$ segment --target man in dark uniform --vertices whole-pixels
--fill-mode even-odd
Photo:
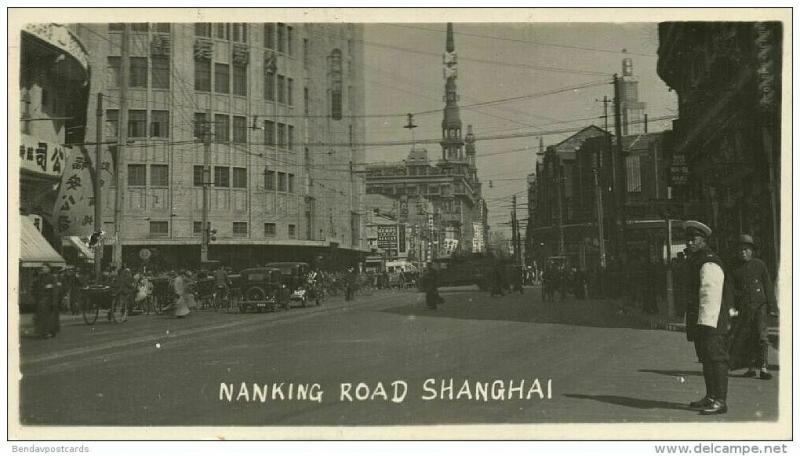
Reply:
[[[743,376],[748,377],[755,377],[760,368],[759,378],[766,380],[772,379],[772,374],[767,371],[769,346],[767,326],[768,315],[777,315],[777,306],[771,278],[764,262],[753,256],[754,244],[751,235],[743,234],[739,240],[740,247],[739,256],[740,262],[732,274],[734,284],[735,306],[738,315],[734,327],[731,351],[732,360],[731,369],[747,367],[748,371]]]
[[[732,291],[730,285],[726,285],[725,275],[721,260],[707,245],[707,240],[711,233],[711,229],[702,223],[695,221],[688,221],[683,224],[690,253],[688,270],[686,328],[687,340],[694,342],[696,350],[702,364],[707,394],[700,400],[690,403],[690,407],[700,411],[704,416],[727,413],[728,363],[729,359],[727,337],[729,329],[729,312],[732,306]]]
[[[426,305],[429,310],[437,310],[438,305],[444,302],[438,292],[438,272],[432,263],[428,263],[424,274],[422,283],[426,298]]]

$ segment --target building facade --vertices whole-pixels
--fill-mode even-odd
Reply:
[[[19,208],[23,224],[23,232],[32,228],[39,232],[27,235],[27,254],[48,255],[59,262],[64,262],[54,251],[61,251],[59,208],[70,202],[59,199],[59,185],[71,159],[81,151],[65,144],[83,142],[89,86],[90,60],[83,43],[65,25],[49,24],[28,24],[22,29],[20,53],[20,143],[18,147],[20,162],[20,199]],[[32,265],[41,261],[29,258]],[[26,252],[25,247],[22,257],[24,263]]]
[[[679,118],[674,122],[675,156],[688,167],[688,178],[679,190],[679,196],[686,201],[690,216],[708,223],[714,231],[711,244],[722,254],[733,253],[740,233],[751,234],[756,241],[759,252],[773,273],[777,272],[780,248],[781,79],[783,31],[781,23],[725,22],[668,22],[659,24],[658,74],[678,95]]]
[[[129,24],[129,73],[122,77],[123,24],[80,24],[75,29],[86,45],[92,67],[90,109],[94,107],[99,93],[104,93],[102,162],[103,218],[107,257],[113,245],[122,245],[122,260],[129,265],[148,255],[165,265],[198,261],[203,230],[204,142],[208,139],[210,160],[208,219],[216,237],[210,244],[209,258],[242,266],[278,259],[304,259],[327,252],[351,261],[366,250],[363,214],[364,178],[355,172],[355,165],[364,161],[364,98],[362,26],[350,24],[217,23],[155,24]],[[80,188],[72,187],[74,206],[61,214],[71,221],[61,234],[84,234],[87,206],[78,204]],[[120,81],[127,79],[127,125],[120,125]],[[73,163],[74,172],[64,178],[79,182],[88,175],[79,163]],[[99,122],[89,115],[86,136],[94,139]],[[119,152],[124,160],[119,186],[116,181]],[[115,143],[124,128],[128,141],[121,147]],[[121,201],[115,197],[121,187]]]
[[[452,24],[448,24],[444,57],[445,103],[441,128],[442,134],[440,142],[441,153],[438,158],[430,157],[426,149],[413,147],[405,161],[393,163],[372,164],[367,167],[367,193],[385,195],[399,200],[403,211],[400,215],[401,222],[413,209],[419,196],[432,203],[432,213],[428,213],[428,232],[433,233],[430,238],[431,250],[429,259],[451,255],[456,252],[470,253],[484,251],[488,232],[488,210],[482,195],[482,185],[477,175],[475,137],[470,124],[467,129],[467,133],[463,136],[456,82],[458,72]]]

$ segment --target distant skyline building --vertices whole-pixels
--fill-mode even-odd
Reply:
[[[441,154],[438,160],[430,158],[426,149],[412,147],[407,159],[402,162],[367,165],[367,193],[386,195],[400,200],[408,212],[419,205],[414,201],[424,199],[431,202],[433,213],[429,214],[432,226],[430,230],[417,230],[430,236],[432,256],[447,256],[457,252],[479,252],[485,250],[485,241],[488,237],[488,210],[482,195],[482,185],[477,175],[475,137],[471,125],[467,126],[466,138],[463,134],[458,103],[459,99],[456,82],[458,74],[458,63],[452,23],[448,23],[443,61],[443,77],[445,81],[445,104],[442,121]]]
[[[621,101],[620,105],[622,121],[622,132],[623,136],[646,133],[646,128],[645,121],[646,103],[639,101],[638,80],[634,75],[633,62],[632,58],[626,58],[622,60],[621,95]]]

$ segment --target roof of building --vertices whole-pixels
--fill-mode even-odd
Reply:
[[[594,125],[590,125],[577,132],[571,136],[556,144],[548,147],[548,149],[554,149],[555,151],[562,159],[571,160],[575,160],[575,149],[581,145],[586,139],[607,134],[604,130]]]

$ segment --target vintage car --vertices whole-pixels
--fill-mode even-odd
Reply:
[[[252,310],[257,312],[270,311],[277,311],[279,307],[287,308],[289,292],[286,286],[280,269],[268,267],[243,269],[233,283],[234,287],[239,290],[242,296],[237,300],[240,312],[244,313]]]
[[[265,267],[281,269],[283,280],[289,291],[289,301],[298,303],[304,307],[311,301],[320,306],[322,294],[318,283],[309,283],[308,278],[311,270],[309,264],[304,262],[277,262],[273,263],[268,263]]]

